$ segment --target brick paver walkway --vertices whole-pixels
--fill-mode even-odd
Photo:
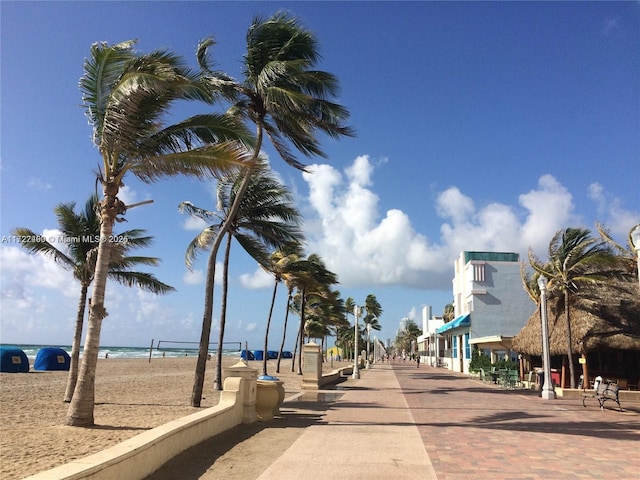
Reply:
[[[584,409],[581,399],[542,400],[536,393],[519,390],[506,390],[446,370],[408,364],[394,364],[393,368],[407,403],[439,480],[518,479],[640,479],[640,404],[623,404],[623,412],[617,411],[617,405],[600,410],[597,403],[593,401]]]

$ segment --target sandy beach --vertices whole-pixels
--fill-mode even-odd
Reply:
[[[0,423],[2,430],[0,442],[0,478],[7,480],[19,479],[107,448],[144,431],[199,410],[190,406],[190,401],[196,358],[191,357],[179,358],[127,359],[99,359],[96,378],[95,428],[70,427],[63,425],[69,404],[62,402],[68,372],[55,372],[33,371],[20,374],[0,373]],[[269,360],[268,373],[283,380],[287,396],[300,391],[302,377],[291,372],[291,358],[281,361],[280,373],[275,373],[275,360]],[[215,360],[211,360],[207,366],[204,395],[201,409],[218,404],[219,392],[213,389]],[[226,357],[224,365],[229,366],[237,362],[240,357]],[[249,366],[261,372],[262,362],[249,362]],[[325,370],[330,370],[330,365],[325,364]]]

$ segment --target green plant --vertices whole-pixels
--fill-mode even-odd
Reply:
[[[477,372],[481,369],[489,369],[491,366],[491,360],[488,356],[483,354],[480,350],[477,345],[474,345],[472,356],[469,368],[471,372]]]

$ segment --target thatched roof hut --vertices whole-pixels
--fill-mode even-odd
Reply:
[[[572,352],[585,354],[592,351],[603,350],[640,350],[640,300],[636,284],[618,284],[614,286],[601,286],[573,303],[570,310],[571,324]],[[551,297],[548,302],[549,345],[551,356],[567,354],[567,332],[564,311],[564,297]],[[519,353],[535,356],[542,356],[541,323],[539,307],[529,319],[526,325],[513,340],[512,349]]]

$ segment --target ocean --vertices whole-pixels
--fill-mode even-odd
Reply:
[[[166,357],[171,357],[198,356],[198,346],[197,342],[164,342],[160,341],[158,346],[154,344],[151,354],[151,358]],[[149,358],[150,350],[150,346],[142,347],[101,346],[99,350],[99,358],[119,358],[123,359],[136,358]],[[61,348],[71,355],[71,346],[65,345],[48,345],[0,344],[0,346],[12,346],[21,349],[27,356],[30,360],[34,360],[39,350],[43,348],[50,347]],[[223,349],[223,355],[240,355],[241,346],[240,342],[232,342]],[[215,348],[209,351],[210,355],[215,355],[217,351]],[[82,355],[82,347],[79,354]]]

